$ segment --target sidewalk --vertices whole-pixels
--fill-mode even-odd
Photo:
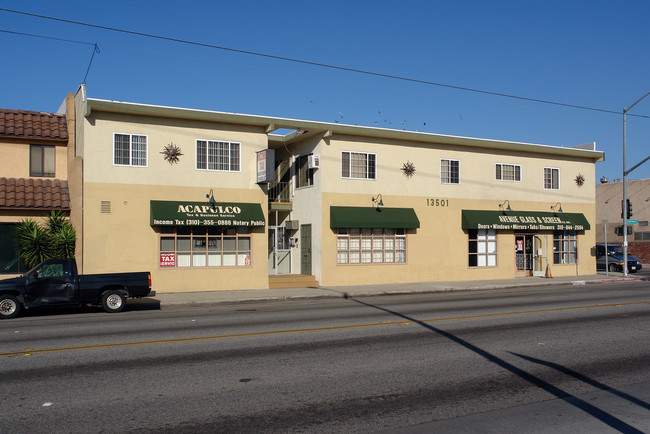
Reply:
[[[312,288],[291,288],[247,290],[227,290],[200,292],[182,292],[157,294],[153,299],[159,301],[162,306],[185,305],[201,305],[206,306],[227,303],[238,303],[258,301],[270,301],[293,300],[323,298],[334,298],[397,294],[408,294],[455,291],[479,290],[551,285],[581,285],[597,283],[605,283],[648,280],[648,276],[638,276],[630,275],[626,280],[621,273],[610,273],[608,277],[604,271],[594,275],[556,277],[552,278],[536,277],[473,281],[431,282],[372,285],[340,286]]]

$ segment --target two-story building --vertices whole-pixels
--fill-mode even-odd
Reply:
[[[69,176],[72,203],[79,203],[80,214],[73,217],[79,240],[78,257],[85,273],[150,269],[157,290],[162,292],[258,288],[291,285],[281,277],[310,276],[299,285],[344,285],[523,277],[533,275],[582,275],[595,273],[594,243],[595,193],[595,163],[603,159],[603,153],[594,149],[551,146],[357,126],[121,102],[88,98],[83,85],[74,97],[69,96],[67,117],[74,123],[75,137],[71,145],[79,169]]]
[[[17,256],[14,241],[14,228],[19,221],[30,218],[40,220],[51,210],[70,211],[70,204],[67,179],[68,170],[67,159],[68,129],[65,115],[20,110],[0,109],[0,148],[2,152],[2,161],[0,161],[0,278],[19,274],[25,271]]]

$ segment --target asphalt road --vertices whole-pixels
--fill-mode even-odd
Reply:
[[[213,307],[187,307],[157,310],[155,305],[133,305],[129,312],[109,314],[96,310],[42,312],[0,323],[0,369],[2,381],[0,432],[188,432],[515,432],[650,432],[650,287],[647,281],[607,284],[301,301],[253,303]]]

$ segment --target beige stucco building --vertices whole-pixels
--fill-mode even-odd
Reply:
[[[20,221],[31,219],[40,222],[44,221],[47,213],[54,210],[68,213],[70,209],[67,178],[68,172],[68,143],[69,137],[66,117],[58,114],[0,108],[0,148],[2,152],[0,163],[0,279],[16,276],[26,271],[26,267],[19,259],[15,245],[15,228]]]
[[[587,149],[550,146],[385,129],[100,100],[87,97],[83,85],[69,100],[67,114],[74,127],[72,170],[69,177],[73,221],[78,233],[78,260],[84,273],[151,270],[155,289],[160,292],[258,288],[319,284],[325,286],[425,281],[595,274],[596,266],[591,250],[595,243],[595,162],[603,160],[603,152]],[[284,278],[308,278],[296,283]]]

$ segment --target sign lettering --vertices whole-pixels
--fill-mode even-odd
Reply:
[[[226,203],[222,202],[216,203],[161,201],[151,201],[151,225],[164,226],[247,226],[251,227],[260,226],[265,226],[264,216],[260,205],[255,203]]]
[[[176,255],[172,253],[161,253],[160,256],[160,266],[163,267],[175,267],[176,265]]]

